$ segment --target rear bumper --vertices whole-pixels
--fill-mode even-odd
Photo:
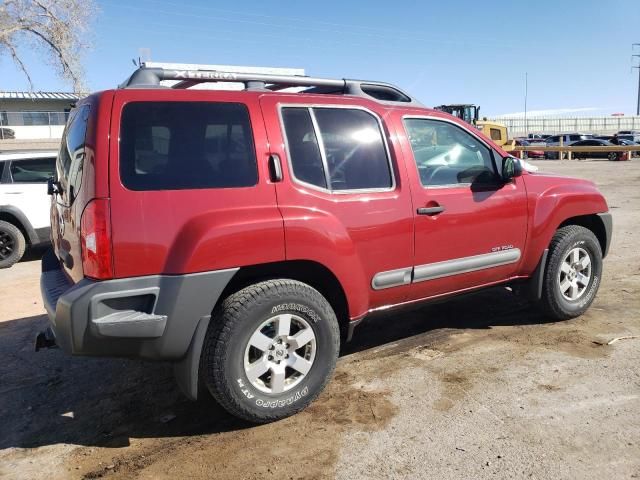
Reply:
[[[66,277],[54,252],[50,249],[42,259],[41,290],[44,305],[58,345],[66,352],[77,355],[120,356],[173,361],[181,359],[187,352],[197,326],[201,319],[208,318],[220,295],[238,269],[231,269],[183,275],[160,275],[100,281],[86,279],[74,284]]]

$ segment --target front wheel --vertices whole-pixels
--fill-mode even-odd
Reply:
[[[602,272],[602,252],[601,247],[593,232],[581,226],[569,225],[559,229],[554,236],[549,248],[548,261],[546,267],[540,306],[547,315],[556,320],[564,320],[576,317],[584,313],[592,303],[599,288]]]
[[[261,282],[245,288],[227,298],[214,313],[205,341],[201,361],[202,380],[213,396],[231,415],[256,423],[266,423],[292,415],[309,405],[321,392],[332,375],[338,357],[340,337],[337,319],[329,303],[318,291],[306,284],[292,280],[282,279]]]
[[[617,161],[618,159],[618,154],[615,152],[610,152],[608,155],[608,160],[611,161]]]

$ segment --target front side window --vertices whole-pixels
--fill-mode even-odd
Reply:
[[[300,181],[333,191],[343,191],[393,188],[393,180],[382,132],[377,119],[371,114],[363,110],[319,107],[314,108],[286,107],[282,111],[285,132],[294,176]]]
[[[46,183],[50,177],[54,176],[55,168],[55,160],[54,156],[49,158],[44,158],[17,160],[11,161],[10,170],[11,179],[13,183]]]
[[[120,174],[123,185],[132,190],[165,190],[250,187],[257,184],[257,165],[252,131],[247,106],[235,103],[189,102],[134,102],[126,105],[123,110],[120,134]]]
[[[495,182],[498,178],[495,169],[491,152],[479,139],[457,126],[443,121],[427,119],[406,119],[404,123],[410,142],[422,185],[426,187],[453,186],[460,184],[487,183]]]

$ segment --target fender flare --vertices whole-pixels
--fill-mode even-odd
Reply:
[[[31,223],[26,216],[21,210],[16,207],[9,205],[0,206],[0,213],[6,213],[16,218],[19,223],[18,228],[22,227],[22,228],[26,234],[28,242],[32,245],[39,243],[39,238],[36,232]]]

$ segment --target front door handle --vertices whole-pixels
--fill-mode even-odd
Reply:
[[[428,207],[422,207],[417,209],[417,214],[420,215],[435,215],[443,212],[445,209],[443,206],[439,205],[438,206]]]

